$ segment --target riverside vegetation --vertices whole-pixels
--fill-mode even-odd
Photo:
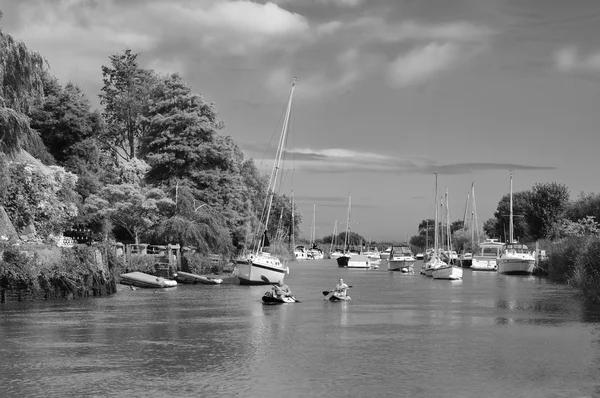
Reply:
[[[104,85],[98,94],[103,107],[102,112],[92,109],[88,98],[74,82],[63,86],[50,72],[42,56],[0,30],[0,203],[0,239],[3,243],[0,265],[0,286],[25,285],[43,290],[49,284],[65,285],[70,292],[82,291],[84,285],[106,278],[110,284],[120,267],[111,257],[110,250],[101,253],[106,269],[95,267],[97,256],[94,248],[57,248],[53,245],[63,232],[76,225],[89,230],[94,241],[105,242],[117,240],[161,244],[167,242],[195,248],[200,255],[211,253],[231,255],[249,246],[264,208],[267,177],[260,174],[252,158],[247,160],[232,138],[223,134],[225,126],[218,116],[215,105],[193,91],[178,73],[162,74],[140,67],[137,54],[129,50],[108,56],[108,64],[100,67]],[[600,241],[597,221],[600,216],[600,196],[583,192],[577,200],[570,201],[567,187],[557,183],[546,183],[514,194],[515,223],[515,235],[524,243],[540,242],[550,256],[541,265],[550,278],[578,287],[585,299],[600,301]],[[275,237],[278,231],[287,231],[273,247],[275,254],[294,258],[285,242],[292,235],[298,238],[301,216],[286,195],[276,194],[268,234]],[[494,217],[484,223],[481,236],[501,238],[505,235],[508,194],[500,200]],[[419,227],[419,234],[409,239],[413,247],[426,248],[425,235],[433,236],[433,220],[424,220]],[[467,236],[461,233],[462,224],[458,221],[452,224],[454,248],[468,247]]]

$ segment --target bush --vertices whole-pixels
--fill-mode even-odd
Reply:
[[[579,253],[573,275],[569,282],[573,286],[580,289],[583,296],[587,301],[600,302],[600,238],[596,237],[590,237],[585,240],[579,249]]]
[[[546,260],[540,262],[539,266],[545,271],[550,279],[560,282],[568,282],[573,275],[577,262],[578,254],[583,243],[584,238],[580,237],[572,236],[553,242],[545,243],[541,243],[539,247],[548,247]]]
[[[209,257],[204,255],[197,252],[192,253],[185,253],[183,256],[183,262],[182,267],[184,272],[189,272],[197,275],[212,274],[218,274],[222,272],[222,266],[219,264],[214,264]]]

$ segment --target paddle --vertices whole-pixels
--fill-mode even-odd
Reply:
[[[331,293],[335,291],[333,290],[329,291],[322,291],[322,293],[325,297],[326,296]],[[348,287],[348,288],[352,288],[353,286],[351,285],[349,286]]]
[[[274,283],[269,281],[269,279],[263,275],[261,275],[261,281],[262,279],[265,283],[272,284],[274,286],[278,284],[277,282]],[[289,297],[295,300],[295,302],[301,303],[300,302],[300,301],[293,296],[290,295],[286,297]]]

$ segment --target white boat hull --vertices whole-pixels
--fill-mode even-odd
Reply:
[[[493,258],[484,258],[486,257],[480,258],[474,257],[470,268],[474,271],[497,271],[498,268],[497,263],[497,259]]]
[[[439,267],[433,268],[432,273],[433,279],[438,279],[455,280],[462,279],[463,272],[462,268],[454,266],[448,263],[447,265]]]
[[[498,273],[508,275],[529,275],[533,274],[534,269],[535,265],[535,259],[531,256],[520,256],[518,257],[501,257],[498,261]]]
[[[237,267],[237,275],[242,285],[262,285],[276,283],[283,281],[285,276],[288,272],[288,267],[281,263],[280,259],[265,252],[248,256],[248,261],[244,262],[238,261],[236,265]],[[264,277],[269,281],[267,282],[262,278]]]
[[[367,256],[365,255],[352,255],[348,261],[347,269],[348,268],[361,268],[370,269],[371,267],[370,262]]]
[[[391,271],[401,271],[405,269],[409,272],[414,270],[414,264],[416,260],[414,259],[389,259],[388,262],[388,270]]]

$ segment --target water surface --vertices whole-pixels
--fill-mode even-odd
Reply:
[[[600,397],[600,309],[582,305],[569,288],[537,277],[502,276],[495,273],[464,271],[463,281],[435,281],[417,274],[409,275],[381,270],[339,269],[332,259],[294,263],[286,281],[301,303],[264,307],[259,299],[269,287],[181,285],[170,290],[126,290],[109,297],[72,301],[0,304],[0,384],[5,397],[80,397],[84,396],[171,397],[361,397]],[[340,276],[351,286],[352,301],[332,303],[323,300],[322,291],[334,287]]]

